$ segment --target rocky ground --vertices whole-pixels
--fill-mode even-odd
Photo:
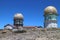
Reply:
[[[36,30],[27,30],[27,32],[23,33],[16,33],[9,31],[6,32],[8,33],[4,33],[0,32],[0,40],[60,40],[60,29],[56,30],[55,29],[51,30],[52,29],[48,30],[34,29]]]

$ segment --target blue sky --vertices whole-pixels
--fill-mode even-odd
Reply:
[[[44,13],[44,9],[48,6],[55,6],[57,8],[58,12],[58,14],[60,14],[60,0],[0,0],[0,29],[5,27],[3,26],[7,24],[12,24],[13,26],[13,22],[14,14],[21,12],[24,16],[24,26],[44,26],[44,15],[43,17]],[[58,20],[58,27],[60,27],[60,17],[59,15],[57,20]]]

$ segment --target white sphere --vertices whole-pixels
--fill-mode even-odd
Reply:
[[[45,14],[50,13],[57,13],[57,11],[55,7],[53,6],[49,6],[45,8],[44,12]]]
[[[14,19],[23,19],[23,15],[21,13],[17,13],[14,15]]]

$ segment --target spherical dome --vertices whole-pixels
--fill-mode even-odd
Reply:
[[[56,8],[53,6],[49,6],[45,8],[44,12],[45,14],[50,13],[55,13],[56,15],[57,11]]]
[[[20,13],[18,13],[14,15],[14,19],[23,19],[23,15]]]

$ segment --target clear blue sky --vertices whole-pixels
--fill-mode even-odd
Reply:
[[[12,24],[13,26],[13,20],[14,14],[21,12],[24,16],[24,26],[41,26],[39,25],[44,26],[44,18],[43,14],[44,16],[44,11],[45,7],[50,6],[51,6],[51,5],[56,7],[58,11],[58,15],[60,12],[60,0],[0,0],[0,29],[4,27],[4,25],[8,24]],[[58,16],[58,28],[60,25],[60,16]]]

